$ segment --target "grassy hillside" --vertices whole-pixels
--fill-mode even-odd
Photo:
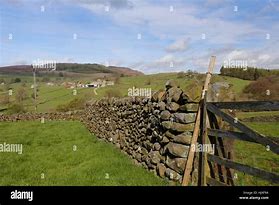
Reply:
[[[212,82],[226,82],[232,85],[233,86],[232,88],[234,92],[238,95],[239,95],[246,86],[250,83],[252,82],[249,80],[245,80],[237,78],[227,76],[215,75],[214,75],[212,79]]]
[[[173,79],[178,83],[183,90],[191,96],[193,90],[197,92],[195,93],[199,96],[205,77],[204,75],[197,75],[197,74],[180,78],[177,73],[163,73],[161,74],[147,75],[130,77],[126,77],[120,78],[119,84],[115,85],[113,89],[117,90],[121,92],[122,96],[127,96],[127,92],[128,88],[132,88],[134,86],[140,88],[151,88],[153,92],[165,88],[165,84],[168,80]],[[213,75],[212,82],[226,82],[232,85],[232,89],[236,94],[240,94],[243,88],[251,82],[251,81],[244,80],[231,77],[226,77],[217,75]],[[100,94],[97,98],[103,97],[106,91],[113,88],[105,87],[107,88],[102,88],[98,89],[98,94]],[[198,87],[201,89],[196,90],[196,87]]]
[[[21,185],[26,186],[28,185],[41,186],[63,185],[68,186],[119,186],[123,185],[136,186],[142,185],[143,186],[168,185],[168,183],[140,166],[136,166],[129,157],[112,145],[99,140],[90,134],[88,130],[79,122],[67,122],[58,121],[54,122],[47,122],[43,124],[35,122],[0,123],[0,129],[1,143],[19,143],[23,145],[23,152],[21,155],[16,153],[0,153],[0,185]]]
[[[73,94],[73,89],[65,88],[64,86],[60,85],[48,86],[46,83],[38,82],[38,95],[37,100],[38,108],[37,112],[46,112],[55,111],[58,105],[64,104],[76,98],[82,98],[85,96],[89,97],[94,95],[93,89],[87,89],[77,88],[77,94],[75,97]],[[22,102],[24,106],[27,111],[34,111],[34,100],[31,96],[33,92],[31,80],[27,80],[25,84],[24,89],[27,94],[27,98]],[[0,109],[6,108],[16,102],[16,96],[20,87],[22,87],[22,83],[9,84],[9,88],[13,89],[13,95],[9,97],[10,103],[5,105],[0,105]],[[4,85],[0,85],[0,99],[8,95]]]

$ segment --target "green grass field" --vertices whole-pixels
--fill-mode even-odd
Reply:
[[[21,185],[26,186],[33,185],[38,186],[53,185],[78,186],[82,185],[95,186],[118,186],[122,185],[127,186],[145,186],[155,185],[160,186],[169,185],[167,182],[141,167],[133,164],[132,160],[113,145],[99,140],[88,131],[80,122],[51,121],[44,124],[37,122],[0,123],[0,134],[1,138],[0,143],[19,144],[23,144],[23,154],[0,152],[0,185]]]
[[[248,118],[262,116],[266,117],[271,116],[279,115],[279,111],[271,111],[265,112],[267,111],[263,111],[259,112],[241,112],[237,113],[237,116],[239,119]]]
[[[235,161],[244,164],[278,174],[279,174],[279,156],[271,151],[269,151],[263,146],[258,144],[239,141],[235,141],[234,149],[235,155]],[[279,131],[278,122],[246,122],[245,124],[256,131],[263,135],[268,136],[279,137]],[[236,172],[238,177],[235,181],[237,186],[238,185],[264,186],[273,185],[269,182],[249,175],[244,175],[244,173]],[[263,116],[267,114],[263,112]]]
[[[250,83],[252,82],[248,80],[244,80],[237,78],[227,76],[213,75],[212,80],[212,82],[226,82],[232,85],[233,85],[233,90],[236,94],[240,94],[245,86],[246,86]]]
[[[87,88],[78,88],[77,91],[77,96],[73,96],[73,89],[69,89],[64,87],[65,86],[48,86],[44,83],[40,83],[39,85],[39,89],[37,101],[37,111],[40,112],[51,112],[55,111],[58,105],[65,104],[69,102],[75,98],[83,98],[81,97],[87,96],[87,98],[92,97],[95,95],[93,89]],[[32,112],[34,111],[34,101],[32,97],[31,99],[31,94],[33,93],[33,89],[30,88],[32,84],[28,83],[27,83],[25,88],[27,92],[27,99],[22,102],[24,106],[27,111]],[[15,102],[16,102],[15,98],[17,90],[18,90],[21,85],[22,84],[13,84],[9,87],[13,88],[13,94],[10,98],[11,104]],[[0,108],[5,108],[9,105],[0,105]]]

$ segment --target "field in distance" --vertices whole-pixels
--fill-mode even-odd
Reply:
[[[56,78],[58,77],[48,78],[46,83],[44,77],[37,77],[38,86],[37,109],[38,112],[51,112],[56,110],[57,106],[69,103],[71,100],[78,98],[86,98],[86,100],[96,99],[100,99],[104,97],[123,97],[128,96],[128,88],[151,88],[152,92],[154,92],[164,88],[166,81],[170,79],[174,79],[186,93],[190,95],[193,99],[198,98],[201,91],[202,84],[204,79],[204,75],[196,74],[180,77],[178,73],[161,73],[163,74],[144,75],[124,77],[120,77],[114,80],[114,85],[97,88],[77,88],[77,95],[73,95],[73,88],[66,88],[64,83],[71,83],[82,82],[85,84],[91,82],[90,77],[82,77],[78,78],[64,77]],[[22,102],[27,111],[34,111],[34,100],[31,95],[34,91],[32,87],[33,83],[33,78],[30,76],[0,75],[0,79],[2,79],[6,82],[10,82],[14,79],[19,78],[21,82],[9,84],[10,85],[0,84],[0,102],[4,97],[7,98],[9,88],[13,89],[13,96],[9,96],[9,102],[4,105],[0,103],[0,112],[5,112],[9,104],[16,103],[16,96],[20,89],[25,89],[26,95]],[[244,87],[250,83],[250,81],[229,77],[214,75],[212,81],[215,82],[224,82],[232,86],[232,91],[237,94],[241,92]]]

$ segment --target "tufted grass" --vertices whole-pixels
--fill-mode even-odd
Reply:
[[[37,122],[18,122],[10,123],[8,122],[0,123],[0,143],[18,143],[23,144],[23,154],[0,152],[0,185],[47,186],[145,186],[159,186],[170,185],[166,181],[156,176],[142,167],[134,164],[132,160],[113,145],[102,141],[93,136],[80,122],[66,121],[51,121],[44,124]],[[41,178],[44,174],[44,179]]]

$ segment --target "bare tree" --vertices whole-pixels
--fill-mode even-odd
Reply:
[[[20,103],[26,99],[28,95],[27,96],[27,92],[25,88],[24,87],[20,87],[17,92],[15,97],[17,102]]]

